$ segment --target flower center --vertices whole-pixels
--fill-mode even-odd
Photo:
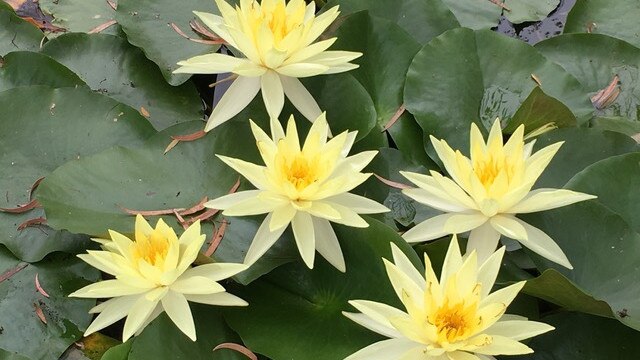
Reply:
[[[284,172],[287,179],[299,192],[304,189],[309,185],[317,180],[317,166],[310,166],[309,161],[301,154],[297,154],[289,166],[285,166]]]
[[[488,189],[493,185],[500,176],[502,176],[501,181],[504,181],[504,185],[508,185],[513,177],[514,173],[514,169],[512,165],[506,157],[498,158],[490,154],[487,158],[475,161],[473,168],[476,175],[485,188]]]
[[[141,259],[154,266],[163,263],[169,248],[169,242],[167,238],[161,235],[158,231],[155,231],[148,236],[138,239],[133,243],[131,252],[135,260]]]
[[[284,0],[279,0],[272,3],[259,5],[257,1],[252,2],[251,13],[253,32],[257,39],[263,25],[266,25],[273,35],[274,44],[277,49],[282,41],[291,31],[302,24],[304,20],[305,10],[305,1],[300,1],[298,5],[287,11],[287,6]]]
[[[465,336],[474,326],[477,322],[476,316],[476,306],[472,305],[465,307],[463,302],[450,306],[446,302],[445,305],[436,312],[433,322],[437,329],[438,337],[441,341],[445,341],[451,343],[455,342],[459,338]]]

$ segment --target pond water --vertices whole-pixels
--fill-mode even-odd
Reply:
[[[539,22],[532,22],[521,24],[512,24],[503,16],[496,30],[497,31],[512,37],[518,38],[532,45],[545,39],[551,37],[561,34],[563,29],[569,12],[576,2],[576,0],[561,0],[558,8],[551,13],[547,18]]]

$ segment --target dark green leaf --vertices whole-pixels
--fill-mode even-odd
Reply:
[[[10,52],[19,50],[38,51],[41,41],[45,35],[36,27],[17,16],[12,10],[5,8],[0,8],[0,57]]]
[[[40,53],[24,51],[17,51],[7,54],[4,58],[4,64],[0,68],[0,91],[22,86],[37,85],[47,85],[53,87],[67,87],[84,86],[85,84],[79,77],[70,70],[48,56]]]
[[[239,289],[239,294],[251,304],[246,309],[228,309],[224,314],[230,326],[238,333],[249,348],[274,360],[294,359],[299,360],[311,359],[324,360],[341,359],[382,337],[354,323],[342,315],[341,311],[353,311],[347,303],[348,300],[363,299],[383,302],[395,306],[401,306],[387,279],[381,257],[391,258],[390,242],[396,243],[418,268],[420,261],[414,252],[392,229],[370,218],[368,228],[357,229],[341,226],[334,226],[345,256],[347,271],[343,275],[325,261],[318,259],[313,270],[309,270],[300,262],[281,267],[243,289]]]
[[[178,85],[183,83],[191,76],[187,74],[172,74],[173,70],[177,69],[177,62],[194,56],[216,52],[219,46],[202,44],[185,39],[174,30],[170,24],[175,24],[179,29],[190,37],[198,39],[199,35],[191,30],[189,22],[195,19],[194,11],[217,13],[217,8],[211,0],[185,0],[181,1],[169,0],[119,0],[116,15],[116,19],[127,36],[127,40],[132,44],[142,49],[148,59],[156,63],[167,81],[172,85]]]
[[[544,317],[542,321],[554,326],[555,330],[534,338],[527,344],[536,352],[532,354],[508,358],[516,360],[602,360],[607,359],[628,360],[635,359],[640,350],[640,333],[622,326],[614,320],[581,314],[573,313],[562,313]]]
[[[48,87],[36,86],[12,89],[0,93],[0,108],[4,110],[0,118],[0,165],[5,171],[0,180],[1,189],[0,208],[13,208],[30,202],[29,191],[33,183],[64,163],[80,159],[117,144],[137,145],[154,133],[152,126],[134,110],[107,97],[95,93],[85,87],[52,89]],[[18,230],[18,226],[29,220],[44,216],[40,208],[20,214],[0,213],[0,243],[5,245],[17,256],[26,261],[38,261],[52,251],[74,251],[85,246],[84,237],[53,231],[46,226],[38,225]],[[98,191],[93,189],[90,198]]]
[[[571,110],[558,100],[545,94],[539,87],[535,87],[511,119],[504,130],[505,132],[510,133],[514,131],[521,124],[525,124],[525,134],[551,123],[558,127],[571,127],[576,125],[576,119]]]
[[[134,339],[127,360],[189,360],[202,359],[225,360],[246,360],[243,356],[231,350],[224,349],[213,352],[213,348],[220,344],[229,342],[238,343],[240,338],[228,327],[220,313],[218,308],[211,306],[193,305],[192,308],[198,339],[195,343],[185,336],[164,313],[151,323],[141,334]]]
[[[609,158],[596,163],[588,167],[574,177],[567,183],[566,187],[574,190],[599,196],[597,201],[623,217],[636,232],[640,233],[640,192],[638,188],[640,177],[640,153],[636,152]]]
[[[568,106],[581,124],[592,112],[593,108],[579,82],[559,66],[546,59],[533,48],[519,40],[509,38],[491,31],[474,31],[467,29],[455,29],[434,39],[417,54],[409,68],[404,96],[407,108],[415,117],[425,132],[439,138],[445,138],[453,148],[464,150],[468,149],[470,122],[483,123],[487,129],[497,117],[507,122],[537,85],[532,78],[533,73],[541,82],[543,91]]]
[[[107,95],[144,113],[143,108],[149,113],[149,119],[156,129],[161,130],[180,122],[202,119],[202,103],[194,86],[190,83],[175,87],[167,85],[156,65],[149,61],[140,50],[132,46],[124,39],[111,35],[74,33],[60,36],[45,45],[43,52],[73,70],[94,90]]]
[[[625,117],[635,122],[640,120],[640,54],[640,50],[626,42],[605,35],[593,34],[567,34],[538,43],[536,46],[545,56],[561,65],[585,86],[589,96],[593,96],[601,90],[607,88],[617,75],[619,82],[617,87],[619,94],[612,93],[609,101],[605,102],[600,108],[594,110],[595,116],[616,117]]]
[[[330,0],[325,7],[325,9],[339,4],[341,12],[344,15],[363,10],[368,10],[373,15],[387,19],[396,23],[412,36],[420,43],[425,43],[444,32],[450,29],[458,27],[459,25],[455,17],[447,7],[441,0],[378,0],[374,1],[364,0]]]
[[[178,135],[192,132],[203,128],[200,122],[180,124],[157,135],[144,146],[136,149],[115,148],[85,159],[67,164],[61,167],[43,181],[37,195],[45,208],[50,226],[59,229],[68,229],[73,232],[100,235],[111,229],[125,233],[133,233],[134,218],[125,212],[122,207],[137,211],[179,208],[189,208],[195,205],[205,196],[211,199],[226,194],[240,176],[222,163],[214,154],[220,154],[257,162],[259,157],[248,121],[228,121],[198,141],[182,143],[164,155],[164,150],[171,140],[170,135]],[[215,260],[227,262],[242,262],[260,222],[254,218],[230,218],[224,239],[214,256]],[[249,282],[279,265],[298,258],[289,236],[285,235],[258,263],[238,277],[240,281]],[[164,218],[178,230],[179,226],[174,216]],[[213,228],[207,225],[204,230],[210,241]],[[266,121],[261,121],[260,125],[267,129]],[[250,146],[236,146],[239,144],[253,144]]]
[[[535,1],[523,0],[505,0],[504,3],[509,10],[504,12],[505,17],[511,22],[515,24],[519,24],[525,22],[540,21],[545,19],[552,11],[558,7],[560,0],[539,0]]]
[[[81,32],[86,33],[99,27],[115,19],[115,10],[110,6],[106,0],[39,0],[39,4],[42,11],[51,15],[54,19],[51,24],[64,29],[68,32]],[[116,34],[120,33],[118,24],[114,24],[100,31],[101,33],[110,34]],[[112,2],[117,3],[117,1]]]
[[[597,300],[587,294],[555,269],[548,269],[541,275],[534,279],[528,280],[523,292],[561,306],[566,309],[572,311],[577,311],[585,313],[607,317],[613,317],[613,313],[610,306],[605,301]]]
[[[640,330],[640,299],[637,295],[640,291],[640,284],[637,280],[640,276],[640,236],[618,215],[593,200],[540,213],[523,216],[526,221],[546,232],[551,238],[555,240],[567,256],[575,269],[570,270],[541,258],[535,254],[531,255],[541,271],[549,268],[553,268],[573,283],[587,295],[594,299],[606,302],[620,321],[629,326]],[[552,295],[563,300],[568,294],[559,295]]]
[[[573,7],[568,16],[566,24],[564,28],[564,33],[583,33],[587,32],[592,33],[609,35],[626,41],[636,46],[640,46],[640,34],[634,25],[640,17],[640,2],[631,0],[619,1],[614,4],[607,0],[579,0]]]
[[[473,29],[489,29],[497,26],[499,20],[502,12],[502,8],[488,0],[484,1],[468,0],[442,0],[451,10],[459,22],[461,26]]]
[[[25,264],[14,258],[6,248],[0,246],[0,274],[6,275],[7,271],[18,270],[14,275],[0,283],[0,326],[3,330],[0,336],[0,349],[19,354],[33,360],[43,360],[56,359],[74,342],[79,338],[91,319],[88,310],[95,304],[95,300],[77,299],[67,298],[67,295],[90,282],[96,281],[99,277],[99,272],[74,257],[59,254],[36,264]],[[48,298],[35,290],[35,280],[36,274],[42,288],[49,296]],[[36,308],[40,309],[46,321],[46,325],[36,314]]]
[[[608,157],[638,151],[638,145],[630,138],[622,134],[595,129],[579,128],[566,128],[548,132],[536,138],[536,149],[561,141],[565,142],[536,183],[536,187],[541,188],[545,187],[558,188],[563,187],[570,178],[590,165]]]

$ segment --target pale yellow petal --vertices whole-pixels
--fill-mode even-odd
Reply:
[[[508,215],[497,215],[492,217],[489,221],[493,228],[500,233],[505,236],[519,241],[523,240],[527,240],[528,235],[526,229],[517,221],[515,217]]]
[[[426,346],[404,338],[399,338],[395,339],[390,339],[381,341],[368,346],[349,356],[344,360],[385,360],[396,359],[403,354],[418,348],[419,349],[425,349]]]
[[[459,270],[462,266],[463,262],[462,256],[459,245],[457,235],[454,234],[449,244],[448,248],[443,264],[440,279],[440,283],[444,286],[447,282],[450,277],[455,275]]]
[[[245,200],[227,208],[223,213],[226,216],[244,216],[257,215],[271,212],[278,208],[282,207],[284,205],[288,203],[282,199],[278,199],[275,201],[266,201],[260,197],[256,197]]]
[[[105,298],[139,294],[143,293],[149,290],[151,288],[146,288],[134,287],[126,284],[119,280],[113,279],[110,280],[106,280],[86,286],[68,295],[71,297],[94,298]]]
[[[313,223],[311,215],[298,211],[291,222],[293,233],[298,250],[303,260],[309,269],[313,269],[315,256],[315,235]]]
[[[281,75],[280,74],[283,90],[286,96],[298,111],[306,118],[312,122],[320,116],[322,112],[318,104],[311,94],[297,78]]]
[[[519,219],[515,218],[515,220],[523,226],[527,233],[527,239],[519,241],[522,245],[550,260],[566,267],[569,269],[574,269],[562,250],[555,242],[555,241],[541,230]]]
[[[174,74],[186,73],[189,74],[218,74],[231,72],[246,61],[245,59],[238,58],[231,56],[218,53],[213,53],[211,54],[199,55],[177,63],[177,65],[180,67],[173,71]]]
[[[287,59],[283,64],[288,64],[300,62],[305,62],[305,60],[311,57],[319,54],[328,49],[338,38],[331,38],[326,40],[320,41],[310,45],[294,53],[289,57]]]
[[[231,277],[246,270],[248,268],[246,264],[230,263],[213,263],[209,264],[206,264],[193,267],[184,272],[181,278],[200,277],[205,277],[213,281],[220,281]]]
[[[420,288],[424,290],[426,285],[425,279],[422,274],[423,269],[418,270],[408,258],[402,250],[394,243],[390,243],[392,251],[393,261],[400,271],[401,271],[414,281]]]
[[[249,304],[242,299],[236,296],[226,292],[211,294],[199,295],[185,295],[185,297],[188,301],[210,305],[225,306],[246,306]]]
[[[262,192],[262,190],[251,190],[247,191],[243,191],[230,194],[211,200],[205,203],[204,206],[208,208],[224,210],[246,200],[254,198],[258,196],[258,194]]]
[[[482,264],[481,265],[478,271],[478,282],[482,285],[481,292],[481,298],[485,298],[490,292],[494,284],[500,269],[502,263],[502,259],[504,255],[506,249],[504,246],[492,253],[484,263],[478,262]]]
[[[471,230],[467,244],[466,252],[469,253],[475,250],[478,255],[478,261],[481,263],[490,258],[495,251],[500,237],[500,233],[494,229],[490,222],[486,222],[486,223],[472,230]]]
[[[172,284],[170,286],[171,291],[186,294],[208,294],[221,292],[225,291],[224,287],[207,277],[201,276],[185,276],[184,274]]]
[[[169,291],[162,299],[162,306],[169,317],[183,333],[193,341],[196,341],[196,331],[189,305],[185,297],[180,292]]]
[[[428,219],[416,225],[403,234],[402,236],[404,240],[410,243],[422,242],[439,238],[451,234],[451,233],[444,230],[444,224],[455,214],[441,214]]]
[[[324,65],[312,63],[294,63],[296,64],[285,65],[278,68],[276,70],[279,74],[290,77],[301,78],[315,76],[325,73],[331,67]]]
[[[205,127],[205,131],[210,131],[233,117],[245,108],[256,96],[260,89],[260,78],[254,77],[247,77],[239,76],[229,87],[213,110]]]
[[[383,259],[386,271],[390,281],[395,291],[397,296],[407,308],[424,308],[423,299],[423,289],[420,285],[416,284],[410,276],[402,272],[398,267],[387,260]]]
[[[322,256],[332,265],[341,272],[346,272],[346,266],[343,254],[337,237],[329,221],[328,220],[315,217],[312,217],[315,234],[316,243],[315,245],[318,252]]]
[[[280,237],[285,230],[286,226],[277,229],[273,232],[269,230],[269,225],[273,214],[268,214],[258,229],[254,237],[245,257],[244,264],[251,265],[257,261],[260,257],[264,255],[267,251]]]
[[[268,115],[272,118],[278,118],[284,106],[284,90],[278,74],[272,71],[268,71],[263,75],[261,77],[261,91],[263,99]]]
[[[298,211],[292,206],[288,204],[274,210],[271,214],[271,219],[269,223],[269,231],[273,232],[286,227],[292,220]]]
[[[241,160],[220,155],[216,155],[217,157],[230,167],[236,171],[244,177],[254,186],[259,189],[267,187],[268,181],[265,174],[265,167]]]
[[[497,335],[507,337],[513,340],[520,341],[554,330],[554,327],[544,323],[525,320],[512,320],[510,321],[500,321],[488,328],[485,332],[490,335]]]
[[[139,297],[137,296],[124,296],[108,300],[101,304],[100,314],[96,317],[85,331],[84,336],[87,336],[93,333],[113,324],[126,316],[130,309]]]
[[[597,198],[597,196],[572,191],[563,189],[538,189],[531,192],[521,201],[510,208],[505,212],[514,214],[525,213],[538,212],[565,206],[583,201]]]
[[[490,304],[497,303],[504,305],[505,309],[513,300],[524,286],[526,282],[525,281],[521,281],[498,290],[488,295],[488,296],[481,300],[480,306],[482,307]]]
[[[146,296],[140,296],[129,310],[123,329],[123,342],[125,342],[135,333],[142,329],[144,324],[148,317],[150,317],[155,308],[158,301],[153,301],[147,300]]]
[[[348,193],[344,193],[338,195],[327,198],[326,201],[344,206],[354,211],[359,214],[372,214],[388,212],[390,211],[388,208],[371,199],[359,195]]]
[[[469,349],[469,350],[479,354],[494,355],[516,355],[533,353],[533,350],[527,346],[519,342],[506,337],[495,335],[497,336],[491,336],[492,339],[490,344]]]

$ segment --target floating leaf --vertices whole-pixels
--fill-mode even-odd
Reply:
[[[53,89],[42,85],[8,90],[0,93],[0,107],[5,115],[0,117],[0,165],[5,171],[0,180],[0,208],[10,208],[30,202],[30,188],[34,182],[64,163],[80,159],[116,144],[137,145],[155,132],[149,123],[134,110],[107,97],[93,92],[86,87]],[[0,243],[5,245],[18,257],[27,261],[38,261],[51,251],[76,251],[86,246],[85,237],[54,231],[46,226],[36,226],[18,230],[19,226],[26,221],[44,216],[41,208],[20,214],[0,213]]]
[[[4,63],[0,70],[0,91],[22,86],[37,85],[47,85],[53,87],[67,87],[84,86],[85,84],[77,75],[63,65],[46,55],[39,53],[24,51],[15,51],[4,56]]]
[[[584,123],[592,112],[593,108],[580,83],[557,64],[552,63],[530,46],[518,40],[509,38],[491,31],[476,31],[463,28],[449,31],[431,41],[415,57],[408,72],[404,95],[406,105],[426,133],[445,140],[455,148],[467,150],[470,122],[482,123],[488,128],[498,116],[507,123],[537,84],[531,77],[533,73],[540,79],[544,93],[561,101],[572,111],[580,123]]]
[[[57,359],[67,347],[78,339],[91,320],[91,315],[87,312],[96,302],[91,300],[66,298],[68,294],[89,283],[98,280],[99,272],[74,257],[58,254],[38,263],[27,265],[16,273],[0,282],[0,325],[2,332],[0,339],[0,349],[23,356],[33,360]],[[0,274],[22,264],[5,248],[0,245]],[[48,298],[35,291],[35,277],[38,273],[40,282],[51,296]],[[39,309],[46,324],[39,318],[34,309]],[[44,342],[48,346],[41,346]]]
[[[68,32],[81,32],[86,33],[101,26],[101,25],[111,23],[115,17],[115,11],[106,0],[39,0],[41,10],[54,18],[53,23],[56,26],[66,30]],[[119,26],[114,24],[101,31],[103,33],[116,35],[120,33]]]
[[[606,0],[579,0],[573,7],[568,16],[564,30],[565,34],[570,33],[582,33],[586,32],[600,34],[604,34],[624,40],[636,46],[640,46],[640,34],[634,25],[640,17],[640,2],[630,0],[613,2]]]
[[[202,103],[194,86],[190,83],[175,87],[168,85],[163,79],[156,65],[149,61],[140,50],[132,46],[123,39],[112,35],[75,33],[63,35],[51,41],[43,48],[43,52],[73,70],[94,90],[107,95],[138,110],[149,119],[156,129],[161,130],[180,122],[203,119]]]
[[[504,12],[505,17],[512,23],[517,24],[525,22],[531,22],[544,20],[553,10],[557,8],[560,3],[560,0],[538,0],[534,1],[526,0],[505,0],[504,4],[509,10]]]
[[[397,307],[401,306],[388,281],[381,258],[391,259],[390,242],[396,243],[417,267],[421,262],[410,247],[390,228],[374,220],[368,220],[370,226],[361,230],[342,226],[334,226],[346,259],[347,273],[340,273],[325,261],[318,259],[313,270],[309,270],[300,262],[280,267],[247,287],[238,290],[240,296],[249,302],[249,307],[242,309],[225,309],[225,316],[231,328],[235,330],[249,348],[274,360],[294,359],[299,360],[313,359],[322,360],[341,359],[367,345],[381,339],[378,335],[360,326],[343,316],[341,312],[354,310],[347,304],[347,300],[364,299],[383,302]]]
[[[192,11],[198,11],[212,13],[217,13],[217,9],[213,2],[208,0],[185,0],[181,1],[167,0],[119,0],[116,14],[116,18],[123,30],[127,35],[127,40],[133,45],[141,48],[147,57],[158,65],[166,80],[172,85],[178,85],[183,83],[192,75],[186,74],[172,74],[172,70],[178,69],[177,62],[199,55],[216,52],[219,46],[206,45],[191,41],[183,37],[172,28],[171,24],[176,24],[183,32],[190,32],[189,22],[196,18]],[[194,33],[192,37],[198,37]]]
[[[10,52],[21,50],[34,51],[38,51],[39,47],[44,35],[38,28],[17,16],[8,6],[4,7],[0,7],[0,57]]]
[[[477,30],[482,29],[491,29],[497,25],[503,10],[499,5],[490,0],[442,0],[451,10],[459,22],[461,26]]]

